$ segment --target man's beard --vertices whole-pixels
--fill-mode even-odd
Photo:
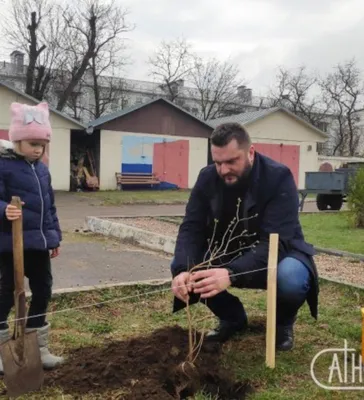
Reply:
[[[231,183],[227,183],[224,178],[225,177],[221,177],[221,178],[226,186],[229,188],[234,188],[243,186],[247,185],[248,182],[251,174],[252,168],[252,166],[248,161],[244,169],[244,170],[240,176],[236,176],[237,180],[235,182]]]

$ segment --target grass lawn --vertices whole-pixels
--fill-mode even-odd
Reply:
[[[345,251],[355,253],[364,254],[364,229],[360,229],[352,228],[350,225],[348,212],[341,212],[337,213],[300,213],[300,219],[305,236],[307,241],[313,244],[314,246]],[[166,221],[173,222],[178,224],[183,220],[179,217],[162,217]]]
[[[71,360],[57,371],[46,373],[46,381],[42,393],[23,396],[23,400],[34,399],[123,399],[122,393],[128,393],[140,384],[150,368],[161,361],[153,356],[154,347],[149,347],[147,354],[143,354],[149,362],[149,367],[138,366],[143,372],[133,374],[132,366],[128,370],[133,379],[126,385],[124,376],[119,375],[120,381],[115,385],[106,382],[111,382],[110,377],[128,364],[125,360],[112,359],[106,348],[114,343],[116,349],[125,347],[125,341],[141,335],[152,336],[155,331],[163,327],[179,325],[185,329],[187,320],[184,312],[171,315],[172,296],[167,286],[167,291],[143,296],[143,292],[150,292],[159,289],[141,286],[109,289],[104,291],[67,295],[53,299],[51,310],[55,311],[102,301],[108,301],[137,294],[142,296],[99,306],[49,315],[53,328],[51,339],[51,350],[67,357],[72,353],[76,358],[75,362]],[[319,351],[333,347],[342,348],[346,339],[348,347],[360,352],[361,340],[361,319],[360,308],[364,303],[364,291],[345,286],[323,281],[321,285],[319,320],[315,321],[310,315],[306,303],[300,311],[295,330],[296,339],[295,348],[290,352],[276,353],[276,367],[273,371],[265,367],[265,338],[266,292],[257,290],[231,291],[236,295],[242,298],[246,307],[251,327],[244,335],[235,338],[223,345],[220,363],[231,369],[231,378],[249,383],[253,390],[246,399],[265,400],[341,399],[345,394],[345,399],[363,399],[361,391],[330,391],[317,387],[310,374],[310,366],[313,358]],[[320,357],[314,369],[316,378],[322,383],[328,385],[332,355]],[[84,376],[103,362],[108,367],[93,375],[92,381]],[[212,316],[206,307],[200,304],[193,307],[191,311],[198,310],[201,317]],[[92,347],[97,349],[97,357],[86,360],[84,354]],[[190,399],[201,400],[211,400],[215,398],[201,392]],[[340,372],[344,378],[343,356],[338,354]],[[137,349],[133,352],[129,351],[130,365],[138,353]],[[338,373],[334,373],[332,384],[339,385]],[[215,322],[212,318],[207,320],[207,328],[212,327]],[[349,364],[347,382],[351,382],[351,364]],[[71,373],[71,367],[76,365],[77,360],[78,372]],[[80,394],[78,388],[87,387],[87,392]],[[145,399],[158,399],[144,392]],[[170,355],[179,350],[174,347],[170,351]],[[57,381],[65,382],[61,386]]]
[[[316,246],[321,247],[341,250],[356,253],[364,254],[364,229],[356,229],[351,227],[349,221],[349,214],[346,212],[341,212],[339,213],[326,213],[300,214],[300,218],[305,236],[308,241]]]
[[[76,194],[80,196],[97,202],[102,205],[109,206],[116,206],[126,204],[185,204],[187,201],[190,194],[190,190],[129,190],[124,191],[111,191],[89,192],[81,192]]]

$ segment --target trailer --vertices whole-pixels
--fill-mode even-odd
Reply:
[[[308,194],[316,194],[316,200],[317,208],[321,211],[331,210],[336,211],[340,210],[344,202],[346,202],[351,178],[355,175],[359,168],[364,168],[364,158],[362,162],[347,162],[341,167],[329,172],[318,171],[314,172],[306,172],[305,177],[305,188],[298,191],[301,198],[299,206],[301,212],[303,209],[305,200]]]

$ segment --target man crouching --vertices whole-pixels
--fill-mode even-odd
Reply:
[[[203,168],[200,172],[187,204],[185,217],[179,229],[171,270],[173,278],[172,289],[175,296],[174,303],[174,312],[183,309],[187,303],[192,304],[202,300],[219,319],[219,325],[206,335],[207,339],[224,342],[234,334],[246,330],[248,323],[246,312],[241,300],[227,291],[230,286],[240,288],[267,289],[267,269],[269,246],[269,234],[274,233],[279,234],[279,249],[277,273],[277,309],[276,344],[277,350],[291,350],[294,343],[293,328],[298,311],[307,299],[312,316],[317,320],[318,296],[319,290],[317,269],[313,259],[315,252],[313,246],[305,242],[299,219],[299,200],[295,181],[289,168],[255,151],[248,133],[241,125],[234,123],[226,123],[217,127],[211,135],[211,153],[214,164]],[[192,267],[200,264],[215,245],[224,249],[220,257],[213,257],[212,267],[189,273]],[[232,226],[232,222],[236,230],[232,238],[225,234]],[[213,238],[213,246],[208,242]]]

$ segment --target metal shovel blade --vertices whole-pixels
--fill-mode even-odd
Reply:
[[[44,373],[41,360],[40,352],[37,339],[37,332],[33,331],[25,334],[15,339],[11,339],[0,345],[0,352],[2,359],[4,371],[4,380],[7,390],[8,397],[17,397],[27,393],[40,390],[44,380]]]

